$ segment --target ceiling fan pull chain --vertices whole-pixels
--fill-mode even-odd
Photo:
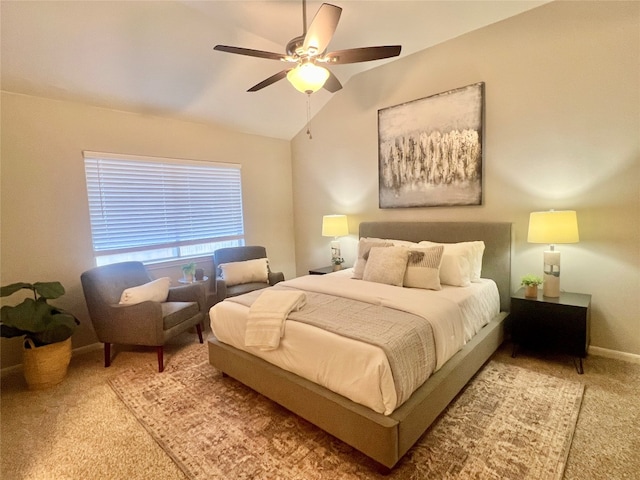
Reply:
[[[310,129],[310,125],[311,107],[310,102],[311,104],[311,95],[309,92],[307,95],[307,130],[306,132],[308,136],[309,140],[312,140],[312,135]]]

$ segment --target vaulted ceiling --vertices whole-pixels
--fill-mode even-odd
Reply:
[[[243,132],[290,140],[305,126],[307,111],[305,95],[296,91],[285,79],[254,93],[245,92],[248,88],[284,68],[276,61],[213,51],[214,44],[226,44],[284,54],[286,43],[303,32],[302,1],[189,1],[24,1],[1,0],[1,88],[6,91],[79,102],[115,109],[176,117],[193,121],[210,123]],[[402,44],[402,57],[543,4],[546,0],[524,1],[402,1],[396,0],[376,1],[335,0],[343,11],[329,51],[377,45]],[[396,59],[389,59],[356,64],[332,66],[333,72],[345,86],[351,76]],[[334,94],[322,90],[312,95],[312,112],[318,111]],[[311,21],[322,2],[308,1],[307,6],[307,24]]]

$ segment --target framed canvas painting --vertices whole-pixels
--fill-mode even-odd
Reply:
[[[484,83],[482,82],[388,108],[378,110],[379,170],[379,208],[477,205],[482,205],[483,143],[484,96]]]

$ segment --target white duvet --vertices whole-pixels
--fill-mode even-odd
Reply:
[[[284,369],[323,386],[379,413],[389,414],[398,407],[396,392],[391,370],[385,354],[380,347],[346,338],[300,322],[286,321],[284,334],[277,349],[265,352],[255,347],[245,347],[245,334],[249,308],[233,301],[222,301],[210,309],[211,329],[218,340],[250,353]],[[467,287],[444,287],[441,291],[406,288],[352,279],[350,269],[326,275],[309,275],[282,282],[283,286],[347,297],[374,304],[395,308],[421,316],[432,324],[436,349],[436,371],[492,318],[499,313],[499,296],[495,282],[484,279]]]

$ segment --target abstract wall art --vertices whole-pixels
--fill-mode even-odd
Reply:
[[[477,205],[482,205],[484,90],[484,83],[482,82],[383,109],[378,111],[379,165],[379,207],[384,208]]]

